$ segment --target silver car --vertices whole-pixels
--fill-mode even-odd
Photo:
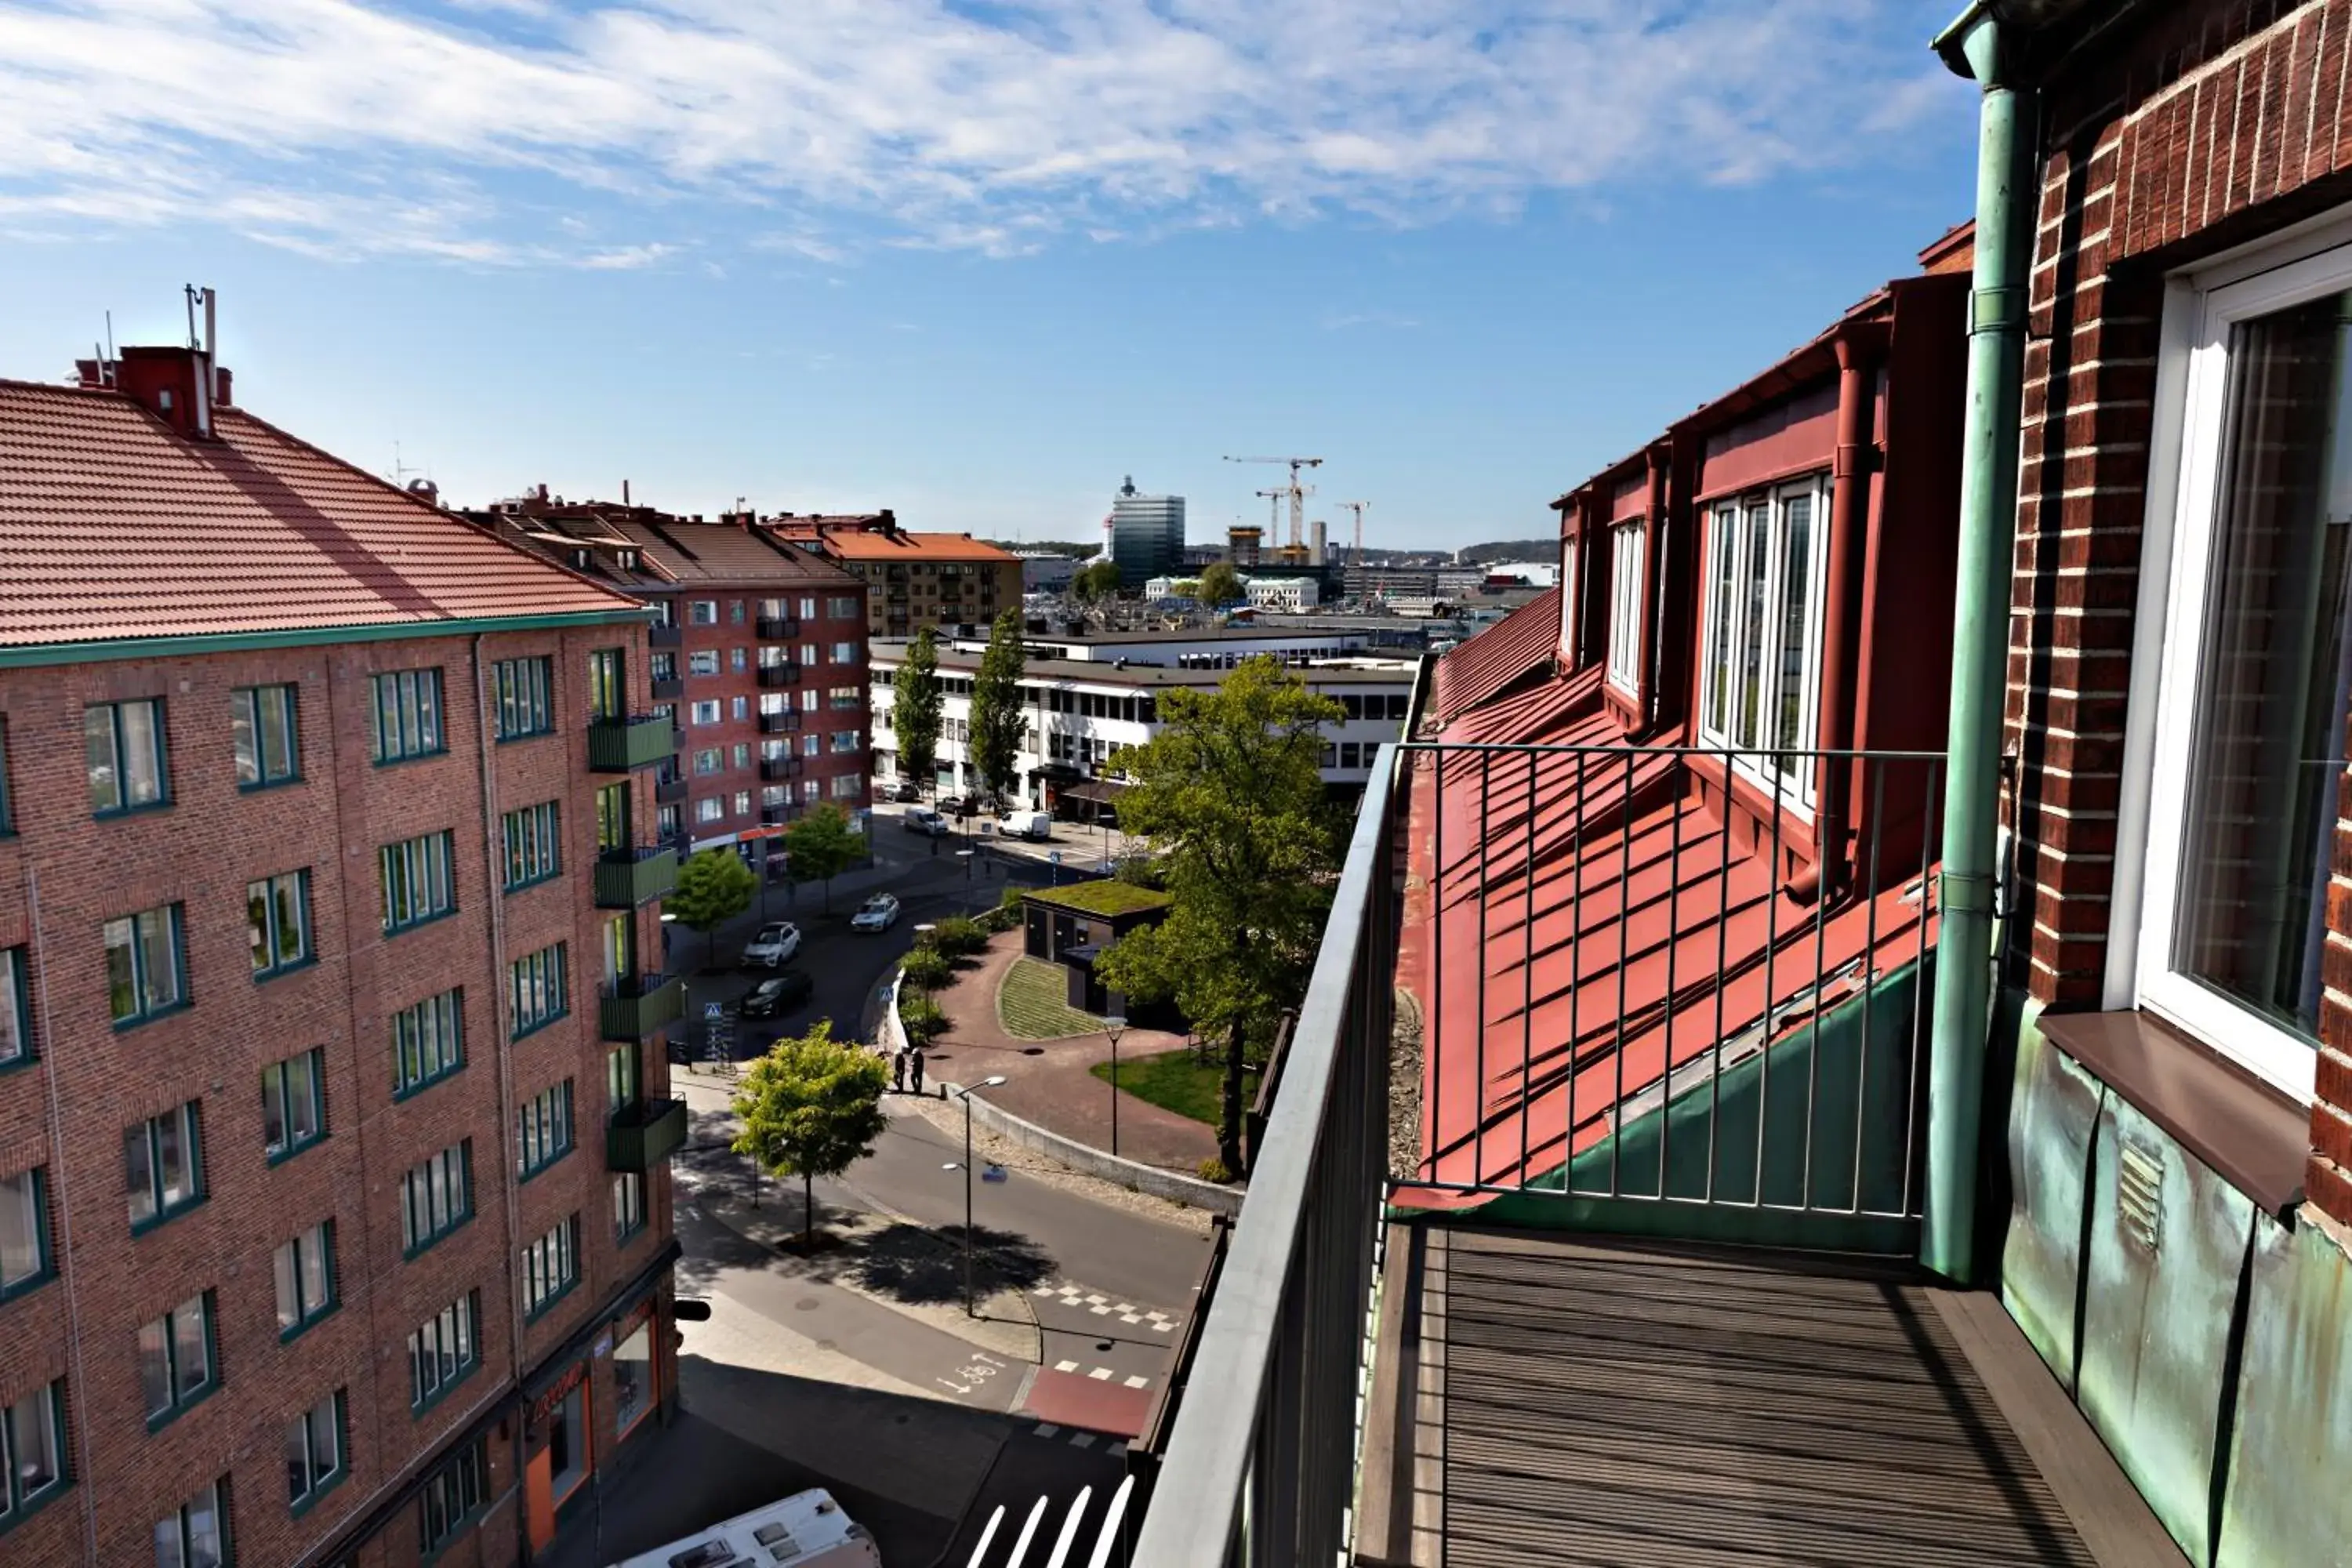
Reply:
[[[886,893],[875,894],[865,902],[852,918],[850,924],[853,931],[879,932],[895,924],[900,914],[900,904],[895,896]]]

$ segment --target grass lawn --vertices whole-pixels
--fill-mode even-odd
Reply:
[[[1000,1020],[1006,1032],[1017,1037],[1040,1040],[1056,1039],[1100,1031],[1102,1019],[1066,1005],[1066,971],[1060,965],[1024,957],[1016,959],[1005,974],[997,998]]]
[[[1202,1123],[1214,1127],[1219,1118],[1223,1067],[1213,1058],[1197,1063],[1189,1047],[1171,1051],[1138,1058],[1120,1058],[1118,1087],[1124,1092]],[[1246,1072],[1244,1082],[1244,1107],[1255,1094],[1257,1073]],[[1089,1068],[1094,1076],[1109,1082],[1110,1066],[1107,1060]]]

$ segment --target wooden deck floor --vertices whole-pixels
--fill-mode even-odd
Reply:
[[[2078,1525],[2083,1491],[2065,1500],[2053,1489],[1952,1331],[1955,1320],[1927,1288],[1874,1265],[1558,1237],[1400,1226],[1412,1256],[1391,1260],[1391,1281],[1419,1279],[1387,1317],[1383,1358],[1402,1349],[1412,1429],[1392,1442],[1393,1526],[1360,1560],[1456,1568],[1541,1564],[2071,1564],[2163,1563],[2168,1544],[2146,1519],[2095,1521],[2095,1553]],[[2126,1485],[2122,1514],[2145,1514]],[[2114,1485],[2105,1485],[2101,1511],[2116,1512]]]

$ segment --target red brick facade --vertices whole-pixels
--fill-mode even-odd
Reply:
[[[2055,65],[2043,87],[2041,196],[2030,298],[2007,732],[2020,878],[2031,901],[2031,922],[2011,953],[2015,976],[2045,1004],[2095,1007],[2105,974],[2143,525],[2157,415],[2154,397],[2166,272],[2352,199],[2352,0],[2143,7]],[[2352,820],[2338,824],[2309,1194],[2337,1220],[2352,1221]]]
[[[0,1175],[43,1166],[56,1278],[0,1305],[0,1403],[61,1378],[68,1396],[71,1485],[0,1540],[0,1563],[148,1563],[154,1521],[201,1487],[226,1477],[236,1560],[262,1565],[319,1560],[329,1549],[371,1565],[417,1561],[415,1481],[455,1439],[487,1431],[495,1502],[440,1562],[512,1563],[523,1551],[515,1482],[520,1421],[495,1419],[557,1350],[635,1302],[615,1296],[635,1283],[667,1297],[668,1173],[647,1174],[647,1226],[618,1242],[603,1144],[608,1107],[597,990],[604,911],[593,907],[596,788],[617,778],[589,772],[586,687],[590,650],[622,647],[633,709],[647,706],[645,628],[614,624],[0,669],[13,836],[0,838],[0,947],[25,950],[37,1061],[0,1078]],[[84,705],[150,696],[164,700],[171,804],[119,817],[94,818],[85,775]],[[173,902],[184,910],[188,1005],[130,1028],[110,1023],[103,921]],[[204,1201],[137,1236],[127,1222],[123,1131],[142,1119],[191,1100],[201,1105]],[[214,1293],[218,1389],[150,1432],[135,1343],[140,1325],[201,1290]],[[299,781],[240,791],[232,764],[231,690],[282,681],[298,687]],[[425,667],[443,671],[444,751],[383,766],[370,759],[371,675]],[[466,1066],[420,1091],[395,1100],[390,1029],[394,1013],[452,985],[463,986]],[[453,835],[454,914],[386,935],[378,859],[382,846],[446,829]],[[244,897],[249,881],[306,868],[315,963],[271,979],[252,977]],[[403,1258],[401,1174],[460,1138],[472,1141],[473,1218],[413,1258]],[[313,1047],[323,1052],[326,1136],[276,1164],[265,1158],[259,1083],[268,1065]],[[480,1366],[436,1404],[412,1414],[408,1334],[467,1290],[480,1291]],[[299,1229],[333,1221],[337,1308],[290,1341],[279,1338],[271,1254]],[[282,1441],[289,1420],[340,1389],[347,1405],[344,1478],[299,1515],[289,1508]],[[554,732],[498,742],[485,737],[480,700],[492,661],[525,656],[551,660]],[[569,1016],[509,1045],[507,961],[560,941],[568,946]],[[526,1326],[517,1276],[520,1245],[574,1212],[580,1215],[580,1284]],[[500,812],[551,800],[559,807],[562,874],[509,894],[501,890]],[[567,1077],[573,1082],[573,1151],[525,1183],[516,1182],[517,1105]],[[666,1094],[665,1054],[651,1041],[637,1046],[645,1095]],[[639,953],[659,952],[656,906],[634,911]],[[633,808],[638,835],[650,840],[656,803],[641,773]],[[655,1333],[662,1394],[671,1388],[666,1310]]]

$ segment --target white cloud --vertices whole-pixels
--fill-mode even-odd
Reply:
[[[751,243],[835,264],[864,239],[1017,255],[1057,239],[1349,210],[1403,224],[1463,209],[1508,211],[1533,194],[1685,180],[1743,182],[1855,162],[1962,91],[1924,58],[1915,10],[1894,0],[588,0],[568,11],[534,0],[459,0],[424,16],[341,0],[0,0],[0,223],[35,229],[65,218],[130,225],[212,221],[318,254],[406,253],[485,264],[650,265],[667,245],[613,242],[584,251],[561,208],[587,202],[754,233]]]

